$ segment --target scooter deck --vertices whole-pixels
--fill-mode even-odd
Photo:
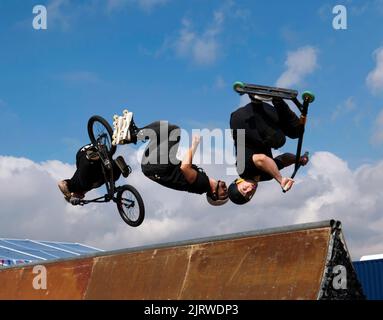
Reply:
[[[277,97],[285,99],[295,99],[298,95],[298,91],[294,90],[287,89],[275,87],[263,86],[254,84],[250,84],[246,83],[236,82],[233,87],[235,91],[242,95],[245,94],[254,94],[267,97]]]

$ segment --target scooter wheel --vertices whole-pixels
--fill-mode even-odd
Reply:
[[[238,81],[234,83],[233,86],[234,91],[238,91],[238,90],[243,88],[244,87],[244,83],[239,81]]]
[[[302,99],[305,100],[306,100],[310,103],[314,102],[315,100],[315,96],[312,92],[308,91],[305,91],[302,95]]]

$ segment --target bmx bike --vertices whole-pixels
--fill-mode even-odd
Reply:
[[[145,208],[143,200],[139,192],[131,185],[127,184],[120,186],[116,186],[113,176],[113,160],[112,158],[116,150],[116,146],[112,145],[112,139],[113,131],[110,125],[103,117],[94,114],[88,121],[87,130],[91,142],[99,156],[107,193],[103,196],[89,200],[83,199],[76,199],[75,203],[71,204],[82,206],[91,203],[104,203],[112,201],[116,203],[118,211],[124,222],[133,227],[137,227],[143,222],[145,214]],[[131,170],[130,166],[127,166],[130,174]]]

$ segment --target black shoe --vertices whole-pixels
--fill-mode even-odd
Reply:
[[[126,163],[123,157],[122,156],[118,156],[115,160],[116,165],[117,165],[121,172],[123,176],[123,177],[127,178],[130,175],[131,171],[131,167],[128,165]]]

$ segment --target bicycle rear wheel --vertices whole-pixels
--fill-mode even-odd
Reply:
[[[116,150],[116,146],[112,146],[112,140],[113,130],[107,121],[101,116],[96,115],[91,117],[88,121],[87,130],[88,128],[88,134],[92,144],[95,146],[104,145],[107,150],[109,157],[112,157]]]
[[[137,227],[143,222],[145,214],[145,209],[143,200],[141,196],[137,190],[133,186],[129,185],[123,185],[117,193],[117,207],[121,217],[124,221],[124,222],[133,227]]]

